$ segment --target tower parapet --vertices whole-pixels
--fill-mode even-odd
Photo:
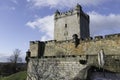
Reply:
[[[54,19],[56,19],[64,17],[70,16],[74,14],[80,14],[84,16],[85,18],[89,19],[89,15],[85,14],[82,9],[82,8],[78,3],[75,8],[67,11],[65,12],[61,12],[58,10],[57,9],[54,15]]]

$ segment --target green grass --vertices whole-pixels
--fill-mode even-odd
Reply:
[[[0,80],[26,80],[27,73],[25,72],[27,71],[23,71],[16,73],[6,77],[2,78],[0,78]]]

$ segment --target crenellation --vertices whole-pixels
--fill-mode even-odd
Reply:
[[[46,44],[52,44],[56,43],[56,40],[48,40],[50,41],[45,41]]]
[[[67,12],[61,12],[58,10],[56,10],[55,15],[55,19],[61,18],[69,16],[76,14],[78,14],[78,13],[82,15],[87,19],[89,19],[89,16],[82,11],[82,7],[79,5],[77,5],[74,9],[66,11]]]
[[[106,40],[107,39],[110,39],[114,36],[112,35],[105,35]]]
[[[55,13],[55,17],[54,15],[55,19],[56,19],[65,17],[70,16],[74,14],[74,10],[70,10],[65,12],[59,12],[58,9]]]
[[[38,44],[42,41],[35,40],[37,41],[30,41],[31,46],[33,44]]]
[[[105,35],[106,40],[107,39],[111,39],[118,38],[120,37],[120,34],[112,34],[108,35]]]
[[[36,40],[35,43],[38,44],[43,41]]]
[[[93,40],[93,37],[89,37],[89,40]]]
[[[79,11],[74,10],[70,10],[66,12],[62,12],[56,13],[55,11],[55,19],[62,18],[69,16],[70,16],[77,14],[81,14],[85,19],[89,21],[89,15],[88,15],[81,10]]]
[[[34,44],[36,42],[34,41],[30,41],[30,44]]]
[[[103,36],[95,36],[94,38],[95,40],[99,40],[103,39]]]
[[[91,37],[87,37],[89,38],[85,38],[84,41],[92,41],[94,39]]]

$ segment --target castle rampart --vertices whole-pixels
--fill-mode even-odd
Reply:
[[[91,55],[95,54],[97,55],[100,50],[103,49],[104,49],[104,50],[107,56],[108,55],[112,55],[112,54],[116,55],[120,54],[119,49],[120,51],[120,34],[113,34],[111,35],[105,35],[105,37],[101,36],[97,36],[93,38],[89,37],[91,38],[87,38],[83,40],[80,39],[79,41],[79,45],[78,45],[76,49],[75,46],[75,45],[72,39],[67,41],[58,41],[54,40],[43,42],[31,42],[30,50],[33,51],[33,53],[32,51],[31,57],[37,57],[40,53],[40,55],[42,54],[42,56],[52,56],[67,55],[89,55],[87,54]],[[35,52],[34,51],[39,51],[40,47],[39,49],[38,46],[41,47],[39,46],[44,46],[43,49],[44,49],[43,53]],[[34,55],[32,54],[34,53]]]

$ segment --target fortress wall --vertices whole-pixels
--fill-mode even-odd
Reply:
[[[89,69],[89,66],[87,65],[83,65],[79,63],[79,58],[67,57],[69,58],[65,57],[67,58],[46,58],[36,59],[38,58],[33,59],[31,58],[28,65],[28,75],[34,79],[31,80],[38,80],[36,79],[35,79],[35,75],[40,76],[39,79],[40,80],[54,80],[52,79],[57,80],[74,80],[75,78],[80,79],[78,78],[82,79],[86,78],[87,74],[87,69]],[[29,78],[28,80],[30,80]]]
[[[28,74],[27,80],[32,77],[32,80],[38,80],[34,77],[36,76],[38,78],[39,76],[39,80],[43,79],[44,80],[52,79],[59,80],[68,80],[81,79],[79,78],[85,79],[87,75],[87,72],[91,66],[99,67],[98,62],[98,58],[97,53],[99,53],[101,49],[103,49],[106,56],[105,57],[105,64],[103,68],[109,71],[116,72],[120,73],[120,67],[119,69],[120,63],[120,51],[119,53],[120,47],[120,37],[119,33],[118,35],[114,34],[116,35],[107,35],[103,38],[102,36],[96,36],[94,39],[90,38],[84,40],[80,40],[80,44],[79,44],[76,49],[75,46],[72,40],[66,41],[54,41],[56,40],[44,42],[44,49],[44,53],[43,57],[39,58],[31,58],[29,59],[28,68],[27,72]],[[36,48],[38,49],[35,45],[36,45],[39,47],[43,45],[38,45],[36,44],[43,44],[43,42],[38,42],[31,42],[31,45],[33,45],[35,46],[33,47],[34,46],[29,47],[34,51],[34,50],[36,51],[35,47]],[[81,61],[84,60],[87,62],[85,64],[81,64]],[[41,51],[39,50],[43,49],[42,47],[37,51]],[[38,52],[37,55],[41,53]],[[34,55],[33,57],[35,57]],[[39,56],[35,56],[37,57]]]
[[[120,36],[118,35],[106,35],[105,38],[100,37],[102,36],[97,36],[93,39],[91,40],[90,38],[85,40],[80,40],[80,43],[77,47],[76,49],[75,46],[72,40],[68,41],[59,41],[53,42],[55,41],[51,42],[46,42],[44,56],[52,56],[67,55],[95,55],[93,54],[97,55],[100,51],[102,48],[104,51],[105,55],[114,55],[112,54],[116,55],[120,55],[120,50],[119,52],[120,48]]]
[[[85,56],[77,56],[71,57],[73,56],[69,57],[58,57],[52,58],[48,57],[46,58],[42,57],[44,58],[30,58],[30,60],[28,64],[28,71],[27,69],[28,76],[28,80],[30,80],[29,77],[31,78],[32,76],[32,80],[38,80],[34,78],[37,77],[39,77],[39,80],[49,80],[47,79],[52,80],[52,79],[57,80],[72,80],[85,79],[87,75],[87,71],[91,68],[91,64],[93,66],[99,67],[97,57],[96,55],[92,55],[87,57]],[[103,68],[110,71],[115,72],[120,72],[120,67],[119,69],[120,63],[119,64],[120,59],[120,56],[106,56],[105,64]],[[82,65],[81,60],[85,60],[86,62],[84,65],[83,63]],[[118,59],[119,61],[117,61],[115,60]]]

